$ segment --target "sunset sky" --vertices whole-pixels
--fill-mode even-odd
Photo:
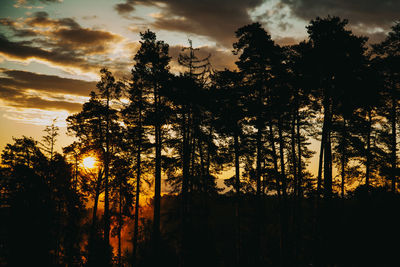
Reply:
[[[150,29],[156,32],[158,39],[166,41],[170,46],[170,54],[173,59],[171,66],[172,71],[178,72],[176,58],[182,45],[187,45],[187,38],[192,38],[194,47],[200,47],[204,54],[212,53],[211,61],[215,69],[234,68],[235,57],[231,53],[235,29],[255,21],[261,22],[276,42],[283,45],[296,43],[307,38],[305,27],[312,18],[319,16],[334,15],[349,19],[351,29],[356,33],[370,37],[370,43],[381,41],[394,21],[400,17],[400,1],[396,0],[223,0],[183,0],[137,1],[133,0],[121,1],[99,0],[0,0],[0,149],[12,141],[12,137],[30,136],[39,140],[45,125],[49,125],[53,119],[57,118],[57,124],[62,128],[57,149],[70,143],[72,139],[66,137],[65,119],[69,114],[80,111],[82,103],[88,99],[88,93],[94,89],[100,68],[106,66],[118,77],[128,77],[133,64],[132,59],[139,46],[139,32]]]

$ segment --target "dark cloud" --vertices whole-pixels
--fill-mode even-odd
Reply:
[[[121,4],[116,4],[114,7],[117,12],[122,15],[123,14],[125,14],[133,11],[134,9],[133,5],[132,5],[128,3],[119,3]]]
[[[66,110],[70,112],[75,112],[81,110],[81,104],[71,100],[70,96],[68,100],[67,95],[84,96],[88,96],[89,92],[95,88],[97,82],[91,82],[80,80],[60,77],[53,75],[47,75],[18,70],[0,69],[0,99],[6,106],[22,108],[34,108],[46,110]]]
[[[107,58],[107,53],[113,49],[115,43],[119,42],[123,39],[121,36],[102,30],[81,27],[73,18],[51,19],[47,12],[40,11],[23,20],[16,21],[8,19],[1,19],[0,24],[10,29],[14,34],[10,37],[0,34],[0,54],[6,57],[21,60],[37,59],[54,65],[77,68],[86,71],[92,71],[99,68],[103,65],[111,66],[114,62]],[[12,40],[16,37],[36,37],[32,39],[22,39],[25,41],[18,41]]]
[[[163,4],[160,13],[154,16],[154,21],[148,25],[157,29],[189,33],[208,37],[227,47],[231,47],[236,29],[252,22],[248,11],[260,6],[265,0],[223,0],[219,1],[207,0],[200,1],[196,0],[127,0],[126,2],[115,6],[116,10],[122,15],[132,12],[136,5],[151,5],[159,8]],[[319,16],[324,17],[328,15],[338,16],[349,19],[351,27],[356,33],[370,37],[370,42],[376,42],[382,40],[383,32],[388,30],[394,21],[400,19],[400,1],[388,0],[339,0],[335,1],[329,0],[281,0],[255,19],[268,26],[273,24],[281,30],[285,31],[293,26],[286,21],[291,15],[308,21]],[[375,31],[375,27],[383,28],[383,31]],[[282,40],[286,43],[291,43],[287,40]]]
[[[80,80],[67,78],[63,78],[58,76],[52,75],[47,75],[24,71],[16,70],[0,69],[0,83],[4,86],[20,90],[32,89],[38,91],[42,91],[52,93],[57,93],[70,94],[82,96],[87,96],[91,90],[94,90],[96,86],[96,82],[91,82]]]
[[[81,108],[81,104],[77,103],[74,103],[66,101],[59,100],[53,101],[44,99],[39,96],[30,95],[23,91],[6,87],[0,84],[0,100],[10,107],[25,108],[33,108],[47,110],[65,110],[71,112],[78,112]]]
[[[135,10],[135,6],[138,5],[144,5],[146,6],[157,5],[156,1],[148,0],[125,0],[125,2],[123,3],[116,4],[114,5],[114,9],[121,15],[125,15]],[[158,2],[161,3],[162,1]]]
[[[235,31],[240,27],[252,22],[248,11],[260,6],[265,0],[222,0],[218,1],[212,0],[162,0],[132,1],[128,0],[125,4],[131,7],[140,4],[159,6],[161,3],[165,5],[159,15],[155,17],[155,21],[151,26],[158,29],[191,33],[208,37],[227,47],[231,47],[232,43],[235,39]]]
[[[30,17],[25,20],[26,24],[32,27],[68,27],[72,29],[77,29],[81,28],[80,26],[74,19],[70,18],[53,19],[49,18],[49,16],[47,12],[43,11],[38,11],[40,12],[36,12]]]
[[[81,27],[73,18],[50,19],[48,13],[41,11],[33,14],[33,16],[26,19],[26,24],[32,27],[47,28],[51,28],[51,31],[42,32],[42,37],[46,37],[50,38],[52,42],[48,42],[47,45],[51,45],[68,50],[68,48],[81,49],[84,54],[90,54],[103,53],[107,51],[111,42],[115,43],[122,39],[120,36],[111,33],[107,31],[85,28]],[[42,44],[47,44],[42,42]]]
[[[88,70],[93,69],[93,66],[84,58],[80,55],[74,51],[66,51],[54,49],[55,50],[50,51],[39,47],[31,46],[29,42],[14,42],[10,41],[4,36],[0,34],[0,55],[10,58],[25,61],[23,60],[36,59],[60,66],[73,67],[78,68],[84,70]]]
[[[53,33],[55,37],[60,38],[60,40],[65,42],[78,44],[81,46],[86,46],[90,45],[91,46],[96,45],[100,43],[108,43],[114,41],[118,41],[119,37],[115,35],[105,31],[96,30],[81,28],[76,29],[62,29],[58,30]]]
[[[284,3],[290,6],[294,14],[295,15],[303,19],[308,20],[312,19],[318,16],[323,17],[328,15],[338,16],[349,19],[351,24],[362,24],[371,27],[381,27],[385,29],[389,28],[390,24],[394,21],[400,18],[400,1],[396,0],[334,0],[336,1],[328,0],[280,0]]]

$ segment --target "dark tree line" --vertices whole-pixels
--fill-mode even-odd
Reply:
[[[169,46],[149,30],[141,34],[140,48],[133,58],[133,66],[130,77],[118,82],[107,68],[100,71],[101,79],[80,112],[67,117],[68,133],[77,138],[74,143],[63,149],[64,156],[54,151],[59,129],[53,125],[46,127],[42,143],[26,137],[16,139],[3,150],[1,167],[2,225],[1,261],[10,266],[40,265],[87,266],[205,266],[363,266],[367,265],[388,266],[395,260],[395,247],[388,244],[400,237],[396,209],[399,204],[397,178],[399,174],[397,151],[400,85],[400,23],[395,24],[385,40],[369,47],[366,37],[358,36],[347,28],[348,21],[329,16],[312,20],[307,27],[308,40],[289,46],[278,46],[258,22],[237,29],[232,53],[238,56],[236,70],[213,70],[209,60],[212,55],[200,59],[190,40],[177,59],[185,71],[176,75],[169,70]],[[82,160],[90,156],[98,160],[93,168],[82,165]],[[223,171],[234,174],[224,180],[224,189],[216,180]],[[310,158],[317,156],[316,178],[310,171]],[[310,144],[319,143],[318,149],[312,150]]]

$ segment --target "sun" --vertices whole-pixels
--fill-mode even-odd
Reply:
[[[82,162],[84,167],[87,168],[91,169],[94,168],[94,167],[96,163],[96,159],[94,157],[88,156],[90,157],[85,157]]]

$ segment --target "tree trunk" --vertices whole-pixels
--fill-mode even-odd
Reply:
[[[103,171],[99,170],[97,180],[95,191],[94,205],[93,207],[92,218],[92,222],[90,230],[89,241],[89,260],[88,258],[89,263],[91,263],[96,260],[93,258],[95,254],[93,250],[94,250],[96,243],[98,242],[97,237],[96,227],[97,221],[97,216],[98,202],[100,194],[101,183],[102,177],[102,172]]]
[[[133,243],[133,266],[136,267],[137,263],[137,253],[138,233],[138,228],[140,196],[140,190],[141,168],[141,160],[142,138],[142,130],[143,132],[142,125],[142,97],[141,92],[140,90],[140,95],[138,115],[138,136],[137,140],[136,169],[136,181],[135,204],[134,226]]]
[[[285,173],[284,152],[284,143],[282,131],[282,119],[281,116],[278,120],[278,128],[279,142],[281,175],[282,190],[283,202],[281,208],[281,245],[281,266],[287,266],[288,262],[287,246],[288,215],[287,200],[286,177]]]
[[[392,182],[391,186],[392,192],[396,192],[396,181],[397,177],[396,176],[395,171],[397,167],[397,155],[396,130],[396,121],[397,109],[396,100],[394,96],[392,96],[392,100],[391,119],[391,124],[392,132],[391,139],[392,147],[391,156],[392,178]]]
[[[204,196],[207,194],[208,187],[207,189],[207,181],[208,177],[205,176],[205,167],[203,149],[203,144],[200,138],[198,141],[199,145],[199,149],[200,165],[201,186],[201,188],[200,188],[203,194],[201,195]]]
[[[262,147],[262,143],[261,139],[262,135],[261,130],[262,132],[262,128],[258,122],[257,130],[257,134],[256,139],[257,147],[256,154],[257,152],[256,159],[256,193],[259,198],[261,195],[261,169]]]
[[[299,198],[301,199],[303,195],[302,182],[303,184],[302,177],[302,158],[301,160],[302,155],[301,150],[302,152],[301,145],[301,139],[300,124],[300,120],[299,109],[297,109],[297,115],[296,113],[297,121],[297,137],[298,155],[298,188]]]
[[[122,219],[122,187],[121,178],[120,176],[119,183],[119,205],[118,224],[118,266],[120,267],[122,266],[121,247],[121,233],[123,220]]]
[[[295,125],[296,121],[295,114],[293,112],[293,115],[291,125],[291,148],[292,160],[293,168],[294,188],[294,192],[295,196],[298,196],[299,192],[298,178],[297,167],[296,147]]]
[[[155,100],[155,111],[156,115],[154,129],[155,127],[155,180],[154,203],[153,228],[153,236],[154,256],[157,263],[159,260],[159,255],[160,233],[160,219],[161,185],[161,132],[160,113],[159,109],[160,99],[158,88],[155,88],[154,96]]]
[[[236,266],[240,266],[240,212],[239,208],[240,204],[240,172],[239,151],[239,137],[237,131],[235,131],[234,135],[234,139],[235,161],[235,183],[236,195],[235,208],[236,228],[235,226],[236,232],[236,244],[235,249],[236,247],[235,255],[236,253]]]
[[[100,194],[101,181],[102,177],[101,171],[99,171],[97,185],[96,184],[96,189],[94,203],[93,211],[92,216],[92,221],[91,232],[94,233],[95,231],[97,220],[97,216],[98,202]]]
[[[300,250],[301,252],[302,244],[301,231],[303,223],[302,216],[302,199],[303,195],[302,184],[302,175],[301,144],[300,122],[299,109],[299,105],[297,104],[295,117],[296,129],[296,137],[298,153],[298,163],[297,165],[298,169],[296,170],[298,174],[297,186],[296,203],[295,218],[296,218],[294,227],[295,237],[295,261],[297,261]],[[298,94],[296,97],[298,98]]]
[[[109,121],[109,93],[107,96],[107,100],[106,127],[106,137],[105,142],[106,140],[105,162],[105,189],[104,212],[104,238],[106,246],[106,253],[107,253],[106,257],[108,262],[104,264],[108,265],[112,263],[111,262],[111,252],[109,248],[110,244],[109,240],[110,234],[110,225],[109,202],[109,149],[109,126],[110,128]]]
[[[279,141],[280,159],[281,174],[282,192],[283,198],[286,199],[287,194],[285,170],[284,155],[284,143],[282,131],[282,122],[280,117],[279,120],[278,127]]]
[[[345,173],[346,159],[346,137],[347,139],[346,132],[346,120],[347,119],[343,118],[342,140],[341,149],[341,197],[344,198],[345,190]]]
[[[317,197],[320,198],[322,189],[322,177],[323,165],[324,153],[324,149],[326,141],[327,129],[326,125],[327,123],[327,119],[324,117],[322,132],[322,134],[320,146],[319,163],[318,167],[317,184]]]
[[[275,175],[276,183],[276,187],[278,199],[279,201],[281,197],[281,193],[280,178],[278,164],[278,159],[276,151],[274,136],[272,122],[271,120],[270,123],[269,127],[270,133],[269,131],[271,145],[272,151],[273,160]]]
[[[370,183],[370,169],[371,161],[370,157],[371,151],[371,128],[372,124],[371,117],[371,109],[368,109],[367,114],[368,119],[367,138],[366,158],[366,179],[365,184],[368,190]]]
[[[187,231],[188,202],[189,179],[190,173],[190,159],[191,157],[189,139],[190,141],[190,114],[183,114],[182,129],[183,144],[182,159],[182,172],[183,176],[181,192],[181,256],[180,254],[181,260],[181,266],[185,266],[186,255]]]
[[[78,156],[76,153],[75,158],[75,172],[74,179],[75,177],[74,182],[74,190],[77,192],[78,175]]]
[[[324,160],[324,197],[327,199],[331,199],[332,195],[332,161],[331,138],[331,134],[332,116],[331,101],[329,97],[326,104],[325,102],[326,107],[324,111],[324,123],[326,119],[326,138],[324,146],[324,151],[325,155]]]

